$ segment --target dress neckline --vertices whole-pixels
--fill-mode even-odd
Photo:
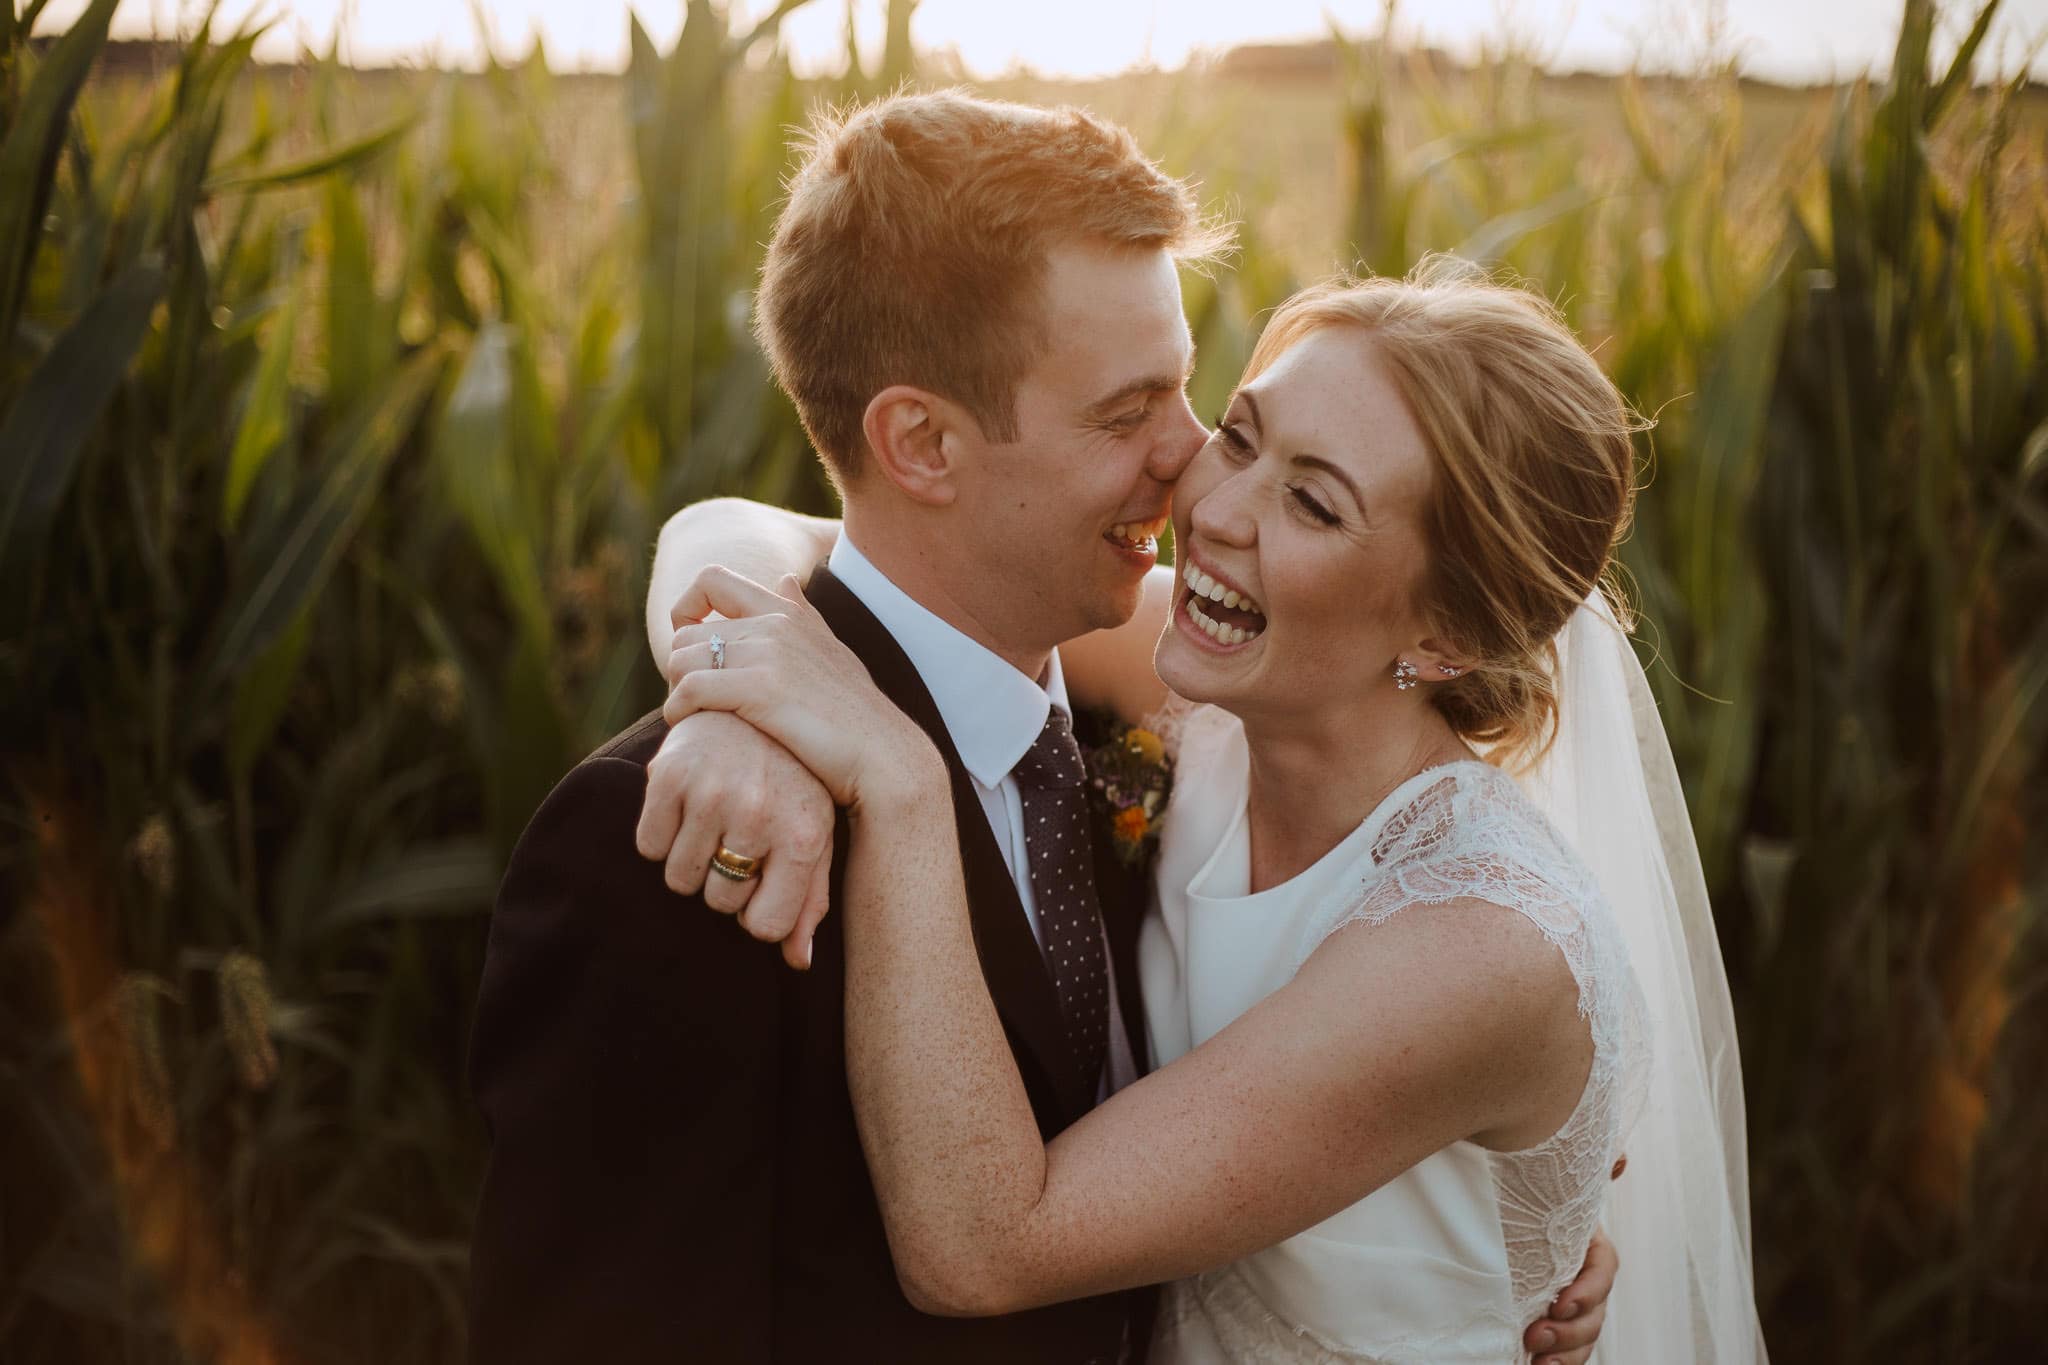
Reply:
[[[1190,906],[1227,907],[1239,911],[1261,909],[1278,900],[1293,900],[1325,891],[1331,881],[1369,854],[1386,824],[1431,785],[1456,768],[1477,767],[1501,776],[1500,769],[1477,758],[1460,758],[1423,768],[1390,790],[1355,827],[1313,863],[1287,880],[1257,891],[1249,890],[1250,839],[1248,825],[1248,771],[1241,777],[1234,816],[1214,850],[1189,881],[1186,893]]]

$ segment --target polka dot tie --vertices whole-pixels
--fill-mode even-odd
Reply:
[[[1099,1082],[1107,1047],[1108,1017],[1106,941],[1094,881],[1083,761],[1068,715],[1054,707],[1037,741],[1013,770],[1022,798],[1032,888],[1038,914],[1041,940],[1063,1014],[1072,1061],[1091,1096]]]

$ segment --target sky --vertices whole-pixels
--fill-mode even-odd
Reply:
[[[1896,32],[1901,0],[1409,0],[1396,14],[1396,36],[1465,54],[1509,31],[1561,68],[1611,71],[1642,57],[1652,66],[1690,65],[1714,20],[1747,73],[1770,79],[1813,82],[1885,70]],[[1379,32],[1383,7],[1378,0],[923,0],[913,19],[913,38],[919,49],[953,49],[971,74],[994,77],[1024,66],[1045,76],[1100,76],[1144,63],[1171,68],[1239,43],[1300,40],[1323,35],[1332,20],[1354,37]],[[626,56],[628,0],[225,0],[221,13],[228,27],[253,12],[279,20],[259,53],[286,60],[308,46],[324,51],[341,17],[348,16],[343,53],[359,63],[436,61],[475,66],[482,52],[475,12],[485,11],[500,58],[522,57],[539,34],[556,68],[618,69]],[[2048,81],[2048,0],[2005,0],[1979,72],[2013,72],[2032,50],[2032,74]],[[800,70],[817,74],[840,66],[848,0],[815,0],[783,22],[786,41]],[[205,8],[195,0],[122,0],[113,23],[118,36],[174,35]],[[682,0],[643,0],[635,6],[650,34],[665,48],[681,25]],[[854,0],[856,21],[871,57],[878,50],[884,0]],[[83,9],[86,0],[51,0],[38,31],[60,31]],[[1975,9],[1962,0],[1943,5],[1951,48]],[[772,9],[772,0],[731,0],[737,26]]]

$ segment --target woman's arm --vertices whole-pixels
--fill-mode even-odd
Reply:
[[[647,636],[656,666],[666,672],[675,626],[671,617],[671,608],[700,571],[713,564],[724,565],[757,582],[772,584],[788,573],[802,576],[830,553],[841,524],[836,520],[805,515],[739,498],[715,498],[687,506],[672,514],[659,533],[645,610]]]
[[[1068,693],[1077,706],[1089,709],[1107,709],[1128,725],[1142,725],[1159,711],[1169,695],[1153,666],[1154,651],[1171,611],[1177,573],[1172,567],[1161,565],[1147,572],[1140,601],[1132,617],[1120,626],[1096,631],[1060,646],[1060,660]]]
[[[1449,1143],[1465,1137],[1511,1147],[1542,1138],[1569,1117],[1590,1066],[1591,1045],[1567,964],[1526,917],[1479,902],[1452,903],[1338,931],[1286,985],[1195,1051],[1123,1091],[1045,1145],[988,992],[974,946],[944,769],[935,752],[886,701],[789,582],[780,597],[715,571],[699,579],[691,616],[716,608],[731,618],[732,666],[710,670],[701,626],[685,630],[672,714],[732,710],[790,748],[849,811],[853,832],[845,879],[848,1078],[899,1276],[911,1300],[926,1311],[985,1316],[1213,1269],[1316,1224]]]
[[[847,1075],[899,1276],[911,1301],[927,1312],[980,1316],[1003,1313],[1210,1270],[1320,1223],[1456,1139],[1525,1131],[1536,1116],[1538,1140],[1570,1115],[1559,1076],[1583,1084],[1592,1051],[1568,968],[1529,920],[1476,901],[1407,912],[1379,925],[1345,928],[1313,955],[1294,980],[1191,1053],[1114,1096],[1048,1144],[1043,1144],[975,956],[956,849],[927,785],[911,783],[867,803],[854,831],[841,913],[847,914]]]

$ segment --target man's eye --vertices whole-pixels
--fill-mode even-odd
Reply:
[[[1109,419],[1106,424],[1110,430],[1121,433],[1126,433],[1141,427],[1149,419],[1149,407]]]

